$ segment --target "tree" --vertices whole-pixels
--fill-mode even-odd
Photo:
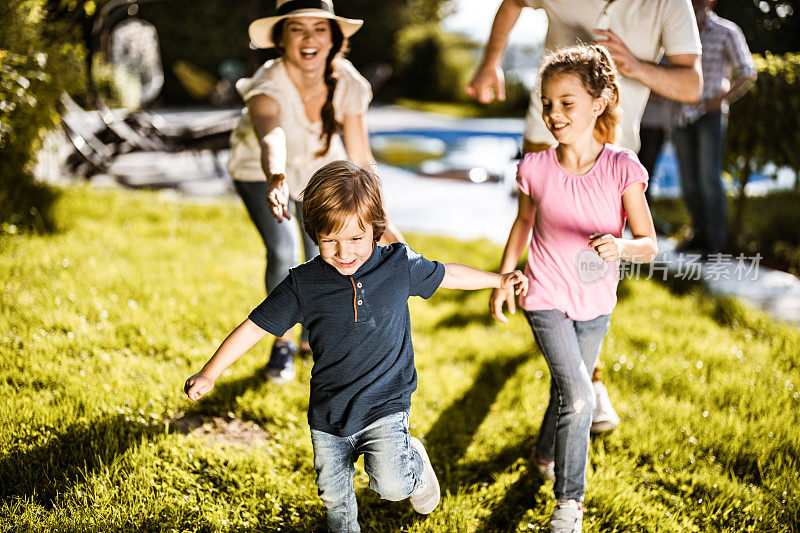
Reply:
[[[742,28],[751,51],[762,54],[768,51],[774,54],[781,54],[789,52],[800,52],[800,7],[797,0],[725,0],[719,2],[714,9],[718,15],[734,22]]]
[[[758,77],[753,87],[730,107],[729,126],[726,142],[726,165],[739,180],[739,191],[734,218],[734,233],[740,233],[745,199],[744,191],[750,175],[760,166],[770,162],[779,167],[785,166],[793,169],[796,175],[795,188],[800,184],[800,179],[797,175],[800,171],[800,125],[797,120],[800,115],[800,54],[773,55],[768,53],[763,56],[754,55],[758,71]],[[765,114],[765,106],[769,106],[769,112]]]

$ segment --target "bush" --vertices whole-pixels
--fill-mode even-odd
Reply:
[[[438,24],[427,23],[408,26],[400,31],[397,38],[395,51],[397,75],[396,82],[405,97],[423,100],[435,100],[442,101],[465,100],[464,87],[468,81],[474,67],[474,55],[475,45],[459,35],[442,29]]]
[[[44,30],[44,0],[6,0],[0,3],[0,65],[0,177],[0,224],[27,227],[38,226],[41,230],[48,226],[48,211],[54,195],[45,187],[34,183],[31,171],[37,152],[48,129],[59,124],[56,103],[61,93],[67,88],[80,85],[83,68],[83,49],[66,37],[67,33],[60,24],[50,25]]]
[[[93,56],[92,76],[98,93],[104,97],[106,105],[110,107],[121,107],[131,109],[138,109],[141,103],[142,85],[138,75],[132,73],[122,66],[110,64],[98,56]]]
[[[798,120],[800,113],[800,54],[787,54],[779,57],[768,53],[764,56],[754,55],[758,73],[758,77],[753,87],[741,98],[731,105],[726,143],[726,165],[734,176],[739,177],[739,196],[734,217],[734,228],[740,228],[744,209],[744,189],[751,174],[758,168],[771,161],[778,167],[789,167],[797,174],[800,170],[800,124]],[[798,187],[797,177],[794,188]]]

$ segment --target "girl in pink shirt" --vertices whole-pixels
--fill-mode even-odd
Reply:
[[[596,399],[590,378],[616,303],[618,276],[617,261],[651,262],[657,253],[655,232],[644,193],[649,176],[632,151],[613,146],[619,123],[619,91],[615,66],[603,47],[582,45],[559,51],[545,58],[539,72],[544,123],[559,143],[554,148],[526,155],[518,168],[519,201],[518,214],[512,227],[502,259],[501,272],[513,270],[531,234],[526,271],[529,282],[528,295],[519,300],[551,372],[551,393],[532,459],[544,476],[554,478],[554,492],[558,503],[551,518],[550,532],[581,532],[581,528],[591,420]],[[502,310],[505,302],[512,314],[516,309],[513,291],[495,289],[489,301],[494,318],[506,322]],[[633,239],[621,238],[627,217]]]

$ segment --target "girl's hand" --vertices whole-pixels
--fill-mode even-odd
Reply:
[[[199,400],[204,395],[213,389],[215,382],[211,377],[201,372],[200,372],[187,379],[184,388],[184,390],[190,400],[195,401]]]
[[[507,324],[508,320],[503,313],[503,304],[507,303],[509,312],[514,315],[516,311],[516,304],[514,292],[511,288],[505,289],[500,289],[496,288],[492,290],[489,305],[491,314],[497,321]]]
[[[267,199],[272,215],[277,219],[280,224],[284,218],[288,221],[291,217],[288,206],[289,196],[289,189],[284,174],[275,174],[268,177]]]
[[[521,272],[515,269],[515,271],[501,275],[500,287],[493,289],[490,299],[490,312],[495,319],[503,323],[509,322],[503,313],[503,304],[506,303],[511,314],[515,314],[516,310],[516,303],[515,294],[526,296],[528,287],[528,278]],[[516,290],[513,289],[516,284]]]
[[[515,269],[515,271],[501,275],[500,289],[510,289],[516,286],[515,294],[524,296],[527,294],[528,284],[528,278],[520,271]]]
[[[609,262],[619,261],[620,257],[620,250],[618,241],[612,234],[606,234],[594,233],[589,236],[590,240],[588,245],[593,248],[596,252],[604,261]]]

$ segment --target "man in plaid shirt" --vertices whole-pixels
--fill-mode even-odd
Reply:
[[[675,121],[672,137],[676,150],[680,170],[683,195],[694,226],[694,237],[679,247],[683,250],[697,250],[710,254],[719,253],[725,244],[727,220],[727,205],[721,177],[723,149],[727,122],[728,105],[747,91],[756,79],[755,65],[741,29],[731,21],[718,17],[712,10],[715,0],[692,0],[702,43],[703,90],[701,99],[696,103],[676,106]]]

